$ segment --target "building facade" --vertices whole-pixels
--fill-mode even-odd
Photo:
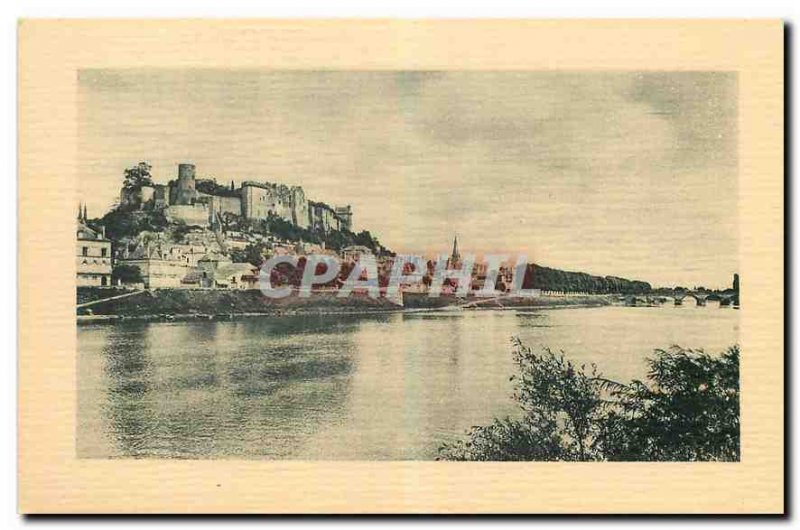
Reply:
[[[140,270],[144,287],[149,289],[171,287],[181,287],[183,279],[193,268],[197,267],[201,259],[209,253],[209,246],[199,242],[195,244],[176,244],[168,241],[161,233],[143,232],[138,238],[133,249],[125,248],[118,253],[117,259],[120,264],[135,266]]]
[[[143,257],[141,258],[133,258],[125,260],[123,263],[137,267],[140,270],[145,288],[149,289],[160,288],[167,288],[182,287],[181,281],[187,275],[191,268],[187,263],[181,261],[156,257]]]
[[[99,232],[92,229],[86,224],[85,210],[78,215],[78,222],[76,242],[76,252],[77,286],[94,286],[103,287],[112,285],[112,264],[111,241],[104,236],[103,231]]]

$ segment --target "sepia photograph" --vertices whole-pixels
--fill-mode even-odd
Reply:
[[[783,23],[778,20],[741,21],[327,20],[52,20],[23,20],[19,27],[19,464],[20,512],[31,513],[775,514],[784,512]]]
[[[233,458],[395,460],[735,461],[739,459],[739,343],[737,76],[731,72],[283,72],[220,70],[82,70],[78,72],[80,198],[77,214],[78,456],[89,458]],[[288,290],[279,298],[264,292],[265,279]]]

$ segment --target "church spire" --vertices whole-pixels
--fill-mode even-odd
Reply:
[[[456,262],[460,260],[460,256],[458,250],[458,248],[457,235],[454,235],[453,248],[451,257],[451,261]]]
[[[86,222],[88,218],[87,213],[87,208],[85,203],[84,202],[83,209],[83,221]]]

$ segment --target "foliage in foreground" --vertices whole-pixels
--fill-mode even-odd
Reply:
[[[514,357],[519,369],[514,397],[522,409],[522,417],[497,419],[489,426],[473,427],[465,439],[440,447],[440,459],[452,460],[619,461],[738,461],[740,449],[739,422],[739,346],[732,346],[720,355],[710,355],[700,350],[683,349],[677,346],[656,352],[648,361],[647,380],[622,384],[603,378],[594,366],[577,366],[546,348],[539,355],[515,338]]]

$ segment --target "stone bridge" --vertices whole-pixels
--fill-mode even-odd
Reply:
[[[739,307],[739,297],[738,293],[731,293],[725,294],[696,291],[675,293],[672,295],[640,295],[634,296],[630,295],[623,297],[627,306],[652,306],[667,303],[670,298],[674,300],[674,305],[684,305],[684,301],[688,299],[693,300],[695,306],[706,306],[707,301],[719,301],[721,307],[726,307],[730,306]]]
[[[703,292],[690,292],[676,293],[672,296],[675,305],[683,305],[685,299],[692,298],[697,306],[705,306],[707,301],[719,301],[721,306],[728,306],[732,305],[738,308],[739,304],[739,293],[722,294]]]

